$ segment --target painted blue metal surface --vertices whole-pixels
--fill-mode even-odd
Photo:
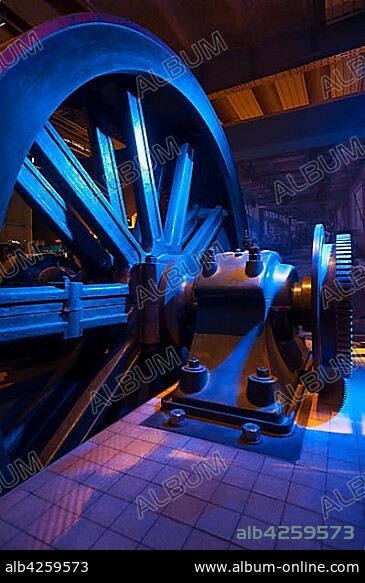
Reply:
[[[36,142],[46,160],[46,166],[49,165],[56,176],[60,191],[66,191],[68,199],[73,202],[82,215],[86,217],[92,228],[98,235],[104,239],[106,246],[114,250],[133,264],[143,260],[144,252],[129,230],[126,223],[118,221],[109,202],[72,152],[65,143],[59,134],[48,122],[43,130],[37,135]]]
[[[127,222],[127,213],[123,196],[122,187],[118,172],[118,168],[112,138],[104,129],[106,122],[105,116],[96,101],[96,96],[91,95],[92,102],[89,106],[88,110],[89,132],[93,154],[95,160],[97,181],[100,186],[106,190],[106,195],[115,214],[118,220],[126,224]]]
[[[186,227],[186,222],[193,169],[193,152],[189,144],[185,144],[180,148],[180,153],[177,159],[175,173],[171,192],[165,226],[165,234],[167,245],[173,254],[181,250]]]
[[[224,210],[220,207],[216,207],[213,211],[208,213],[207,217],[203,221],[199,229],[185,247],[185,253],[189,255],[193,255],[196,257],[201,257],[204,251],[214,239],[214,238],[223,222],[224,216]]]
[[[129,110],[130,127],[132,136],[131,143],[132,153],[138,157],[140,170],[140,179],[136,185],[136,192],[137,204],[139,211],[139,224],[144,242],[144,247],[148,249],[152,254],[157,255],[163,251],[165,247],[165,242],[159,206],[159,198],[158,191],[156,187],[146,127],[141,100],[127,91],[127,99]]]
[[[75,338],[81,336],[84,330],[108,325],[125,324],[128,318],[127,305],[128,286],[123,284],[85,285],[79,282],[71,282],[67,280],[63,286],[26,287],[22,288],[14,287],[0,288],[0,342],[57,334],[61,334],[65,338]]]
[[[131,267],[145,261],[148,254],[160,256],[194,255],[199,258],[222,229],[224,240],[237,247],[247,223],[238,180],[224,132],[208,99],[192,74],[186,68],[174,75],[165,65],[167,60],[175,57],[169,48],[151,34],[126,21],[106,15],[92,15],[84,13],[58,19],[35,28],[37,50],[28,50],[32,54],[0,73],[0,114],[3,122],[0,140],[0,223],[4,217],[9,200],[15,186],[46,220],[54,232],[74,251],[85,267],[92,265],[108,270],[113,262]],[[191,129],[187,126],[179,144],[180,153],[173,162],[172,183],[165,223],[162,218],[160,197],[166,168],[155,169],[151,155],[151,134],[158,136],[159,119],[153,121],[153,132],[148,128],[145,102],[130,89],[115,91],[121,102],[111,104],[122,125],[127,125],[127,144],[130,155],[138,160],[139,176],[133,187],[138,216],[137,228],[133,231],[128,226],[124,187],[117,163],[112,136],[108,131],[110,119],[103,111],[104,101],[97,102],[93,89],[82,94],[95,101],[86,106],[93,154],[98,170],[94,179],[75,155],[49,120],[65,100],[87,84],[100,77],[122,75],[134,78],[151,71],[174,91],[176,103],[171,100],[169,124],[174,116],[179,120],[179,107],[192,119]],[[59,333],[67,337],[78,337],[85,328],[126,322],[125,297],[109,299],[106,286],[90,304],[84,293],[88,286],[72,281],[66,290],[26,288],[23,297],[9,287],[2,290],[0,337],[4,340]],[[40,170],[26,157],[33,147],[41,166]],[[201,193],[192,190],[196,184],[204,185]],[[19,305],[14,305],[13,297],[18,297]],[[200,207],[199,194],[204,202]]]
[[[76,220],[75,216],[69,210],[65,201],[28,158],[26,158],[23,164],[17,179],[17,189],[33,207],[37,209],[57,235],[77,253],[82,258],[89,263],[96,264],[99,268],[110,263],[110,259],[109,255],[87,229],[84,224]]]

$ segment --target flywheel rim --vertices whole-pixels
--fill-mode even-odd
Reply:
[[[4,124],[3,133],[10,136],[12,131],[17,138],[11,146],[0,141],[0,171],[3,177],[0,218],[1,222],[21,166],[35,138],[52,114],[69,95],[89,81],[107,74],[122,73],[146,74],[152,68],[156,76],[166,80],[174,88],[190,101],[215,145],[218,163],[221,167],[231,207],[232,220],[234,224],[236,243],[238,243],[246,225],[246,221],[239,184],[227,140],[212,107],[200,86],[189,70],[175,79],[169,78],[162,63],[175,54],[164,43],[143,29],[124,20],[106,15],[92,15],[84,13],[62,17],[33,29],[42,45],[43,49],[3,71],[0,77],[0,110]],[[42,70],[48,74],[57,69],[51,77],[42,77]],[[96,46],[102,36],[104,46]],[[63,61],[58,61],[58,53],[63,54]],[[76,45],[78,50],[67,49]],[[86,65],[82,62],[87,54]],[[151,56],[141,58],[150,52]],[[127,55],[125,49],[126,44],[128,48]],[[5,52],[10,50],[8,45]]]

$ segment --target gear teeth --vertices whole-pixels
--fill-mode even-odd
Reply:
[[[348,382],[347,378],[344,378],[343,381],[343,395],[341,399],[341,404],[340,402],[338,412],[340,412],[343,410],[345,403],[347,399],[348,393]]]
[[[352,247],[351,234],[338,234],[336,237],[335,254],[336,260],[336,280],[339,290],[343,292],[341,300],[338,300],[335,311],[336,323],[336,360],[338,369],[342,376],[346,378],[350,376],[352,371],[353,349],[353,313],[352,284],[351,274],[353,266]]]

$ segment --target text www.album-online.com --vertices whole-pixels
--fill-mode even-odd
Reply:
[[[194,564],[195,573],[273,573],[277,572],[286,573],[360,573],[360,568],[358,563],[334,563],[327,565],[320,563],[310,563],[306,561],[301,561],[297,563],[284,563],[280,566],[273,563],[253,563],[249,561],[240,561],[242,562],[232,564],[214,563],[203,563]]]

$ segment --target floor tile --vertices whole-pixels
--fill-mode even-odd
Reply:
[[[297,506],[311,510],[318,513],[322,513],[321,498],[324,493],[317,489],[312,488],[296,483],[292,482],[290,486],[287,501],[292,504]]]
[[[57,505],[65,509],[78,515],[80,515],[101,496],[99,491],[84,484],[79,484],[62,498],[57,501]]]
[[[145,458],[148,459],[159,462],[163,464],[168,464],[172,459],[178,452],[178,450],[167,447],[161,445],[157,445],[159,446],[154,448],[145,454]]]
[[[92,550],[134,550],[137,545],[136,541],[129,539],[107,529],[96,542],[92,545]]]
[[[297,466],[294,470],[292,478],[292,481],[312,488],[317,488],[322,491],[325,489],[326,481],[326,473],[313,470],[309,470],[306,468],[301,466]]]
[[[143,459],[129,470],[129,474],[150,481],[164,468],[164,465],[155,461],[148,459]]]
[[[37,496],[49,501],[55,503],[62,498],[78,485],[76,482],[70,479],[60,475],[56,475],[50,480],[45,484],[35,490]]]
[[[28,495],[17,503],[17,504],[1,514],[1,518],[11,524],[14,524],[17,528],[24,529],[30,524],[39,516],[47,511],[51,507],[52,503],[31,494]]]
[[[177,550],[182,548],[191,532],[191,527],[181,523],[172,520],[164,516],[161,515],[145,536],[142,542],[151,548],[162,550]]]
[[[186,452],[185,449],[177,452],[177,453],[171,460],[168,464],[175,467],[189,472],[193,472],[198,464],[204,459],[203,455],[198,453],[194,453]]]
[[[177,449],[182,449],[189,439],[189,437],[184,435],[177,434],[172,432],[164,432],[165,434],[160,443],[163,445]]]
[[[194,438],[190,438],[186,444],[184,446],[184,452],[187,452],[204,456],[211,450],[212,444],[211,442],[205,440]]]
[[[24,532],[21,532],[13,538],[1,548],[4,550],[49,550],[53,548],[51,546],[29,535]]]
[[[117,532],[122,535],[137,541],[141,541],[144,536],[159,517],[159,514],[155,513],[145,513],[142,518],[139,517],[136,504],[129,504],[125,510],[112,524],[110,529]]]
[[[89,486],[93,488],[102,492],[106,492],[108,490],[122,477],[123,473],[119,471],[114,470],[105,466],[98,466],[97,470],[95,471],[85,479],[84,483]]]
[[[270,476],[286,480],[290,480],[294,470],[294,465],[275,458],[266,457],[261,469],[261,473]]]
[[[163,515],[183,523],[193,526],[195,525],[207,504],[206,502],[185,494],[171,501],[162,512]]]
[[[243,488],[247,490],[251,490],[256,482],[258,475],[256,472],[253,472],[242,467],[234,465],[232,465],[227,471],[223,478],[223,482]]]
[[[103,466],[120,472],[128,472],[130,468],[134,467],[134,466],[140,462],[140,457],[124,452],[120,452],[106,462]]]
[[[33,521],[31,525],[27,527],[27,533],[48,544],[52,543],[55,539],[59,537],[64,530],[79,520],[79,516],[57,506],[53,506],[52,508]]]
[[[104,464],[113,457],[115,456],[115,448],[108,447],[104,444],[100,445],[97,445],[95,448],[88,452],[82,458],[97,464]]]
[[[52,546],[58,549],[67,550],[71,549],[76,550],[90,549],[105,531],[105,528],[95,523],[82,518],[81,517],[78,521],[71,524],[57,537],[52,542]]]
[[[241,513],[244,511],[245,506],[250,494],[249,491],[231,485],[223,482],[218,485],[211,498],[211,502],[224,507],[235,511]]]
[[[236,448],[228,446],[225,446],[221,444],[213,444],[210,449],[209,452],[210,453],[218,452],[222,459],[227,463],[232,463],[237,455],[238,452]]]
[[[359,462],[355,461],[350,461],[337,459],[333,458],[329,458],[328,463],[328,471],[334,473],[336,472],[341,473],[345,472],[352,475],[355,477],[359,475],[361,470],[360,471],[360,466]]]
[[[271,524],[274,525],[280,524],[282,514],[284,506],[283,502],[264,496],[260,494],[252,493],[247,502],[245,509],[245,515],[250,516]]]
[[[22,487],[20,488],[16,488],[5,494],[0,498],[0,516],[10,508],[17,504],[24,498],[29,495],[27,490],[26,492]]]
[[[108,494],[121,498],[128,501],[133,501],[147,485],[146,481],[136,477],[128,475],[124,475],[108,490]]]
[[[278,500],[285,501],[288,493],[289,487],[289,483],[286,481],[272,476],[268,479],[267,475],[260,474],[257,479],[254,486],[253,491],[260,494],[271,497]]]
[[[265,460],[265,456],[261,454],[244,450],[239,450],[233,461],[233,464],[254,472],[259,472],[261,469]]]
[[[218,537],[230,540],[236,528],[240,517],[239,513],[216,505],[211,503],[208,503],[198,521],[196,527]]]
[[[139,439],[135,439],[129,445],[125,447],[125,452],[129,453],[135,456],[143,457],[150,451],[155,448],[155,444]]]
[[[145,430],[140,434],[139,439],[152,443],[157,444],[161,442],[164,438],[164,432],[161,430],[148,427],[143,429]]]
[[[184,550],[226,550],[228,546],[227,540],[220,539],[209,534],[196,529],[194,529],[189,536],[183,547]]]
[[[128,502],[119,498],[117,498],[108,494],[102,494],[98,499],[83,512],[83,517],[99,524],[105,527],[109,527],[128,506]]]
[[[114,433],[108,429],[104,429],[104,430],[96,434],[90,438],[90,441],[97,444],[102,444],[110,437],[114,435]]]
[[[62,473],[63,476],[75,481],[82,483],[93,473],[99,469],[100,465],[82,458],[75,458],[75,461],[66,467]]]
[[[284,510],[281,521],[281,525],[294,526],[320,526],[324,524],[322,514],[318,513],[290,504],[286,504]]]
[[[42,486],[47,484],[50,480],[54,478],[56,472],[51,472],[48,468],[38,472],[37,474],[33,476],[21,483],[21,489],[29,492],[33,492]],[[76,459],[78,458],[73,458]]]
[[[115,434],[111,433],[111,436],[107,438],[107,439],[103,444],[104,446],[115,449],[119,451],[123,450],[125,447],[134,441],[134,437],[128,436],[121,434]]]
[[[0,548],[1,548],[12,539],[21,532],[17,527],[6,522],[0,519]]]

